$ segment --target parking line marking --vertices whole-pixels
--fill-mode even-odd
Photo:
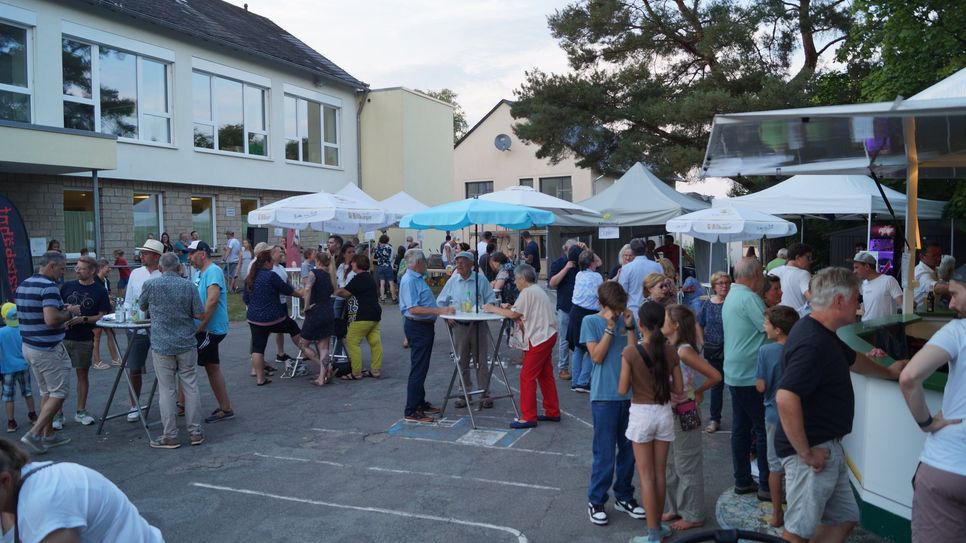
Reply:
[[[329,429],[312,427],[311,430],[320,432],[337,433],[343,434],[362,435],[367,435],[363,432],[353,430],[349,430]]]
[[[443,477],[460,480],[466,480],[486,483],[542,490],[561,491],[561,488],[548,486],[490,479],[433,473],[404,470],[391,469],[376,467],[367,467],[366,469],[371,471],[424,476],[439,477]]]
[[[309,463],[309,462],[333,466],[336,467],[345,467],[345,465],[340,463],[328,461],[308,459],[293,457],[270,455],[268,455],[256,452],[252,455],[260,457],[283,460],[295,461]]]
[[[527,537],[518,530],[510,527],[445,517],[380,508],[355,506],[286,496],[253,490],[235,488],[196,482],[189,483],[195,487],[230,492],[247,495],[271,498],[286,501],[350,510],[391,515],[460,525],[495,530],[513,535],[519,543],[528,543]]]
[[[557,456],[573,457],[578,458],[582,455],[552,451],[546,451],[521,448],[515,448],[492,446],[475,444],[471,444],[455,441],[449,441],[407,436],[394,436],[398,439],[404,439],[418,441],[437,443],[441,443],[453,445],[478,447],[495,450],[506,451],[526,452],[530,453]]]

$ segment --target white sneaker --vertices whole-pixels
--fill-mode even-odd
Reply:
[[[139,420],[139,409],[137,408],[132,408],[129,412],[127,416],[127,421],[130,422],[138,422]]]
[[[92,425],[96,420],[84,410],[76,412],[74,419],[76,423],[77,422],[85,426]]]
[[[58,431],[63,429],[63,425],[64,417],[62,413],[58,413],[53,417],[52,424],[53,429]]]

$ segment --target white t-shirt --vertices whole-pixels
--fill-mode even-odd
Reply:
[[[936,270],[930,267],[925,263],[920,261],[915,268],[914,273],[915,279],[918,285],[914,292],[915,303],[918,304],[922,303],[929,291],[938,281],[938,274]]]
[[[128,312],[139,309],[139,307],[135,307],[134,302],[140,298],[144,284],[147,280],[161,276],[162,274],[159,268],[152,272],[149,272],[145,265],[135,269],[131,272],[125,294],[124,306]],[[147,335],[147,330],[137,330],[135,333],[142,335]]]
[[[811,274],[807,271],[793,266],[783,265],[773,269],[770,274],[780,278],[782,292],[782,296],[780,304],[791,308],[797,311],[805,305],[806,301],[804,293],[809,290],[809,282],[811,278]]]
[[[236,238],[230,238],[227,243],[228,253],[226,257],[227,262],[232,263],[238,262],[241,249],[240,241]]]
[[[489,242],[483,241],[479,241],[477,247],[477,255],[480,256],[486,254],[486,250],[488,243]]]
[[[938,347],[950,354],[949,371],[942,403],[943,416],[947,419],[966,419],[966,342],[966,319],[959,319],[948,322],[926,344]],[[928,435],[920,460],[930,466],[966,477],[966,423],[948,425],[939,431]]]
[[[119,488],[98,472],[77,464],[64,462],[44,469],[29,477],[21,490],[18,506],[18,521],[21,540],[25,543],[39,542],[56,530],[66,528],[77,528],[82,543],[118,542],[143,543],[163,543],[162,533],[141,517],[137,509]],[[32,462],[23,467],[22,473],[26,474],[49,463],[45,462]]]
[[[864,310],[862,320],[867,321],[873,319],[896,314],[898,307],[894,299],[902,296],[902,289],[895,278],[885,273],[872,280],[864,280],[861,288]]]

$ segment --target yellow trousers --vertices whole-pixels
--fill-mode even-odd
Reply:
[[[380,322],[376,321],[354,321],[349,325],[345,341],[347,354],[350,360],[352,373],[358,376],[362,373],[362,355],[361,342],[365,338],[370,347],[371,355],[370,371],[377,375],[381,370],[383,348],[381,343]]]

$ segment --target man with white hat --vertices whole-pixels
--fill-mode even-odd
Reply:
[[[853,271],[862,281],[861,292],[863,304],[863,312],[862,321],[866,321],[895,314],[902,303],[903,291],[895,278],[889,275],[879,273],[877,260],[875,255],[867,251],[859,251],[853,258]]]
[[[140,252],[142,266],[133,270],[129,278],[124,306],[130,316],[139,308],[138,300],[141,295],[144,283],[149,279],[162,276],[159,266],[159,260],[164,251],[164,247],[161,242],[153,239],[147,239],[142,246],[137,248]],[[143,330],[138,330],[133,333],[128,332],[128,340],[130,344],[130,350],[126,364],[134,391],[136,397],[131,399],[132,403],[132,408],[127,417],[128,422],[137,422],[139,418],[138,412],[140,408],[139,399],[142,383],[142,376],[150,347],[149,335]]]
[[[484,329],[486,322],[472,321],[446,320],[452,331],[463,383],[468,392],[474,390],[487,390],[489,378],[489,367],[487,363],[487,347],[489,331]],[[479,277],[477,272],[473,271],[474,255],[468,251],[462,251],[455,256],[456,270],[448,280],[437,298],[437,304],[442,307],[455,307],[459,312],[461,304],[480,307],[488,303],[496,303],[496,297],[489,282],[483,277]],[[471,356],[476,364],[476,389],[470,386],[469,363]],[[484,397],[481,402],[485,408],[493,407],[493,402]],[[466,407],[465,399],[457,399],[455,403],[457,407]]]

